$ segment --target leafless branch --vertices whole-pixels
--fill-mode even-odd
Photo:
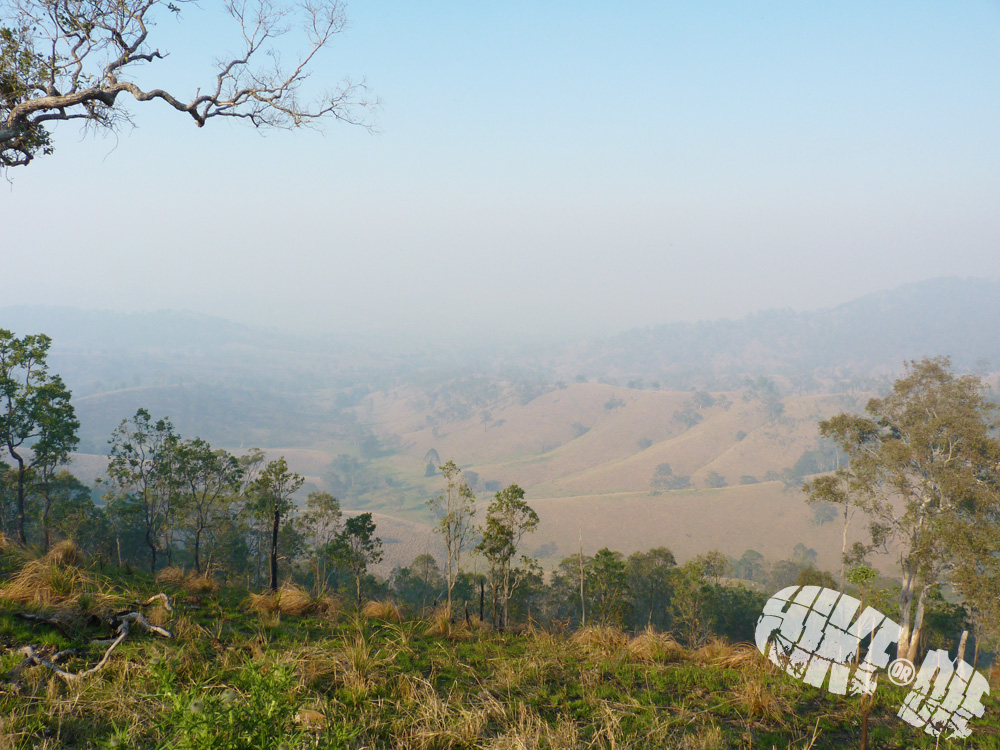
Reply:
[[[217,61],[217,72],[211,86],[199,89],[189,99],[160,88],[144,88],[135,81],[133,72],[168,55],[147,45],[155,13],[165,10],[178,13],[187,0],[97,0],[0,0],[0,28],[10,33],[0,53],[20,56],[19,79],[11,95],[0,93],[0,168],[28,164],[38,152],[50,151],[46,122],[80,119],[107,130],[130,118],[119,95],[128,94],[137,102],[161,100],[175,110],[189,115],[200,128],[214,116],[247,119],[256,127],[286,129],[317,125],[330,118],[371,128],[378,101],[370,97],[366,85],[346,79],[337,88],[310,102],[301,99],[301,90],[319,54],[346,27],[342,0],[301,0],[293,4],[274,0],[226,0],[225,7],[238,29],[243,46],[236,55]],[[300,56],[290,65],[284,64],[276,40],[297,31],[302,41]]]

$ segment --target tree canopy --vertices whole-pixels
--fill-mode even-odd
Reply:
[[[899,603],[902,630],[899,641],[899,656],[915,661],[929,593],[946,581],[961,590],[969,581],[973,565],[996,572],[996,557],[1000,542],[1000,446],[996,432],[997,406],[986,399],[983,383],[975,376],[955,376],[946,357],[909,363],[905,376],[896,381],[889,396],[869,400],[865,415],[841,414],[820,423],[821,434],[836,441],[849,457],[849,465],[805,485],[813,498],[857,506],[869,517],[871,542],[866,549],[890,548],[897,552],[903,577]],[[974,606],[971,587],[965,586],[966,600]],[[989,582],[995,597],[999,575]]]
[[[240,118],[257,127],[290,128],[316,124],[329,118],[370,126],[369,114],[377,103],[367,97],[366,85],[346,80],[312,101],[304,101],[300,88],[314,66],[316,56],[345,26],[344,5],[338,0],[314,0],[295,4],[272,0],[227,0],[223,5],[243,46],[218,59],[214,77],[192,84],[193,95],[137,83],[151,79],[148,70],[170,53],[155,47],[156,22],[195,5],[193,0],[0,0],[0,169],[28,165],[37,155],[52,153],[51,123],[75,119],[96,130],[112,130],[131,119],[122,94],[138,102],[161,100],[176,111],[189,115],[200,128],[214,117]],[[285,63],[279,38],[294,31],[300,35],[299,54],[292,62]]]
[[[49,475],[55,467],[67,461],[69,452],[77,445],[79,424],[70,400],[70,393],[60,377],[49,373],[47,358],[52,339],[43,334],[17,337],[9,330],[0,329],[0,446],[16,462],[18,538],[22,545],[26,545],[25,524],[25,498],[28,475],[34,468],[43,467]]]

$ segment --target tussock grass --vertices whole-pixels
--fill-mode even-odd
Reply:
[[[278,611],[284,616],[301,617],[314,609],[314,603],[312,598],[306,590],[298,586],[286,584],[278,592],[277,599]]]
[[[787,703],[779,699],[773,690],[761,679],[757,677],[752,677],[741,682],[733,691],[737,705],[743,708],[754,722],[763,722],[785,726],[785,715],[790,709]]]
[[[244,603],[245,608],[251,612],[262,614],[278,614],[286,616],[300,617],[317,610],[321,605],[328,610],[332,605],[332,600],[327,598],[321,602],[314,601],[307,591],[301,587],[289,584],[285,584],[276,592],[269,591],[261,594],[251,592]]]
[[[449,694],[445,697],[440,697],[431,684],[426,680],[414,678],[410,697],[401,711],[397,727],[398,746],[418,750],[447,750],[474,746],[487,724],[489,712],[482,707],[471,705],[460,697]]]
[[[431,614],[429,627],[423,632],[426,637],[444,638],[451,641],[463,641],[471,639],[473,635],[472,631],[461,621],[454,623],[446,605],[436,610]]]
[[[192,596],[198,596],[218,591],[218,585],[210,576],[193,571],[185,572],[182,568],[174,567],[166,567],[157,572],[155,579],[158,584],[183,591]]]
[[[722,661],[744,658],[743,643],[735,646],[720,638],[712,638],[706,643],[691,654],[692,660],[699,664],[716,664]]]
[[[588,649],[594,650],[608,654],[616,653],[626,647],[629,641],[628,636],[616,627],[603,625],[589,626],[579,629],[571,635],[570,642]]]
[[[399,607],[394,603],[390,601],[369,601],[364,606],[361,611],[362,616],[369,619],[398,623],[402,622],[402,615]]]
[[[650,628],[630,640],[627,645],[628,653],[634,660],[645,663],[670,662],[682,661],[688,658],[687,651],[671,635],[659,633]]]
[[[743,672],[757,672],[775,675],[780,672],[779,668],[762,655],[754,643],[738,643],[728,647],[726,652],[716,657],[712,662],[716,666],[726,669],[732,669]]]
[[[278,598],[276,594],[272,592],[267,592],[261,594],[250,592],[245,602],[245,606],[248,611],[259,614],[268,613],[274,613],[278,611]]]
[[[156,573],[155,580],[158,584],[180,588],[185,580],[186,575],[183,569],[176,567],[165,567]]]
[[[86,562],[74,542],[68,540],[59,543],[43,556],[35,560],[28,559],[6,584],[0,587],[0,597],[16,604],[37,606],[66,612],[76,609],[107,608],[120,601],[121,597],[107,594],[99,582],[79,568]]]

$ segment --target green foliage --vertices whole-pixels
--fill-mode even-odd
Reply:
[[[371,513],[362,513],[347,520],[342,531],[338,534],[333,543],[333,559],[348,570],[355,579],[357,604],[360,606],[362,599],[362,583],[369,566],[379,563],[383,558],[382,542],[375,534],[376,526]]]
[[[673,553],[664,546],[643,552],[635,552],[626,559],[628,587],[631,593],[631,602],[629,623],[632,628],[639,630],[647,626],[653,626],[663,630],[668,630],[670,625],[669,610],[672,591],[672,577],[676,564]]]
[[[586,582],[590,600],[590,610],[594,619],[601,624],[622,626],[629,612],[630,604],[628,581],[628,570],[621,554],[604,547],[597,552],[586,568]]]
[[[441,517],[434,531],[441,534],[445,545],[447,556],[445,572],[448,585],[447,599],[449,610],[452,603],[452,594],[458,575],[461,571],[461,557],[465,550],[471,545],[474,529],[472,520],[476,512],[475,495],[461,476],[461,471],[452,459],[441,466],[440,470],[445,480],[445,493],[427,501],[430,509]]]
[[[445,593],[446,584],[438,564],[433,556],[425,553],[417,556],[408,567],[393,569],[390,585],[395,596],[415,611],[421,611]]]
[[[690,476],[686,475],[681,476],[675,475],[669,463],[661,463],[656,468],[651,483],[652,490],[674,490],[687,489],[691,487]]]
[[[299,747],[307,735],[295,725],[295,716],[302,703],[302,692],[298,686],[293,669],[288,665],[266,666],[248,660],[236,674],[236,678],[230,687],[217,686],[209,683],[187,686],[177,691],[175,676],[162,667],[157,670],[164,696],[172,710],[163,719],[162,732],[169,738],[167,746],[181,750],[260,750],[264,748]]]
[[[723,476],[714,471],[710,471],[706,476],[705,480],[707,488],[722,488],[727,486],[727,482]]]
[[[168,458],[170,442],[175,438],[172,424],[165,418],[154,421],[148,410],[140,408],[131,419],[124,419],[113,432],[110,444],[108,471],[109,487],[106,499],[114,524],[120,530],[135,521],[140,526],[149,555],[151,572],[155,572],[158,553],[162,546],[162,537],[171,518],[170,512],[173,487]]]
[[[703,420],[703,416],[692,407],[687,404],[683,409],[675,411],[672,418],[689,428],[693,427]]]
[[[30,27],[8,28],[0,25],[0,127],[11,127],[15,132],[15,138],[0,140],[0,168],[26,163],[39,153],[52,154],[51,138],[49,132],[39,123],[29,121],[6,124],[12,109],[28,99],[39,90],[44,90],[51,71],[50,58],[37,53],[32,45]]]
[[[537,514],[524,500],[525,492],[519,486],[513,484],[496,494],[487,511],[486,523],[482,531],[482,539],[477,547],[489,565],[489,578],[495,625],[507,626],[509,614],[509,603],[518,587],[537,566],[537,562],[521,554],[521,567],[516,567],[513,563],[525,534],[532,533],[537,527],[539,520]],[[497,604],[502,617],[498,620]]]
[[[16,523],[17,537],[22,546],[27,544],[26,529],[26,484],[31,472],[39,472],[45,485],[56,468],[67,461],[69,453],[77,445],[79,424],[70,400],[70,393],[60,377],[49,373],[47,358],[52,339],[43,334],[16,337],[10,330],[0,329],[0,447],[16,462]]]
[[[250,491],[249,509],[261,522],[270,520],[271,525],[270,546],[270,590],[278,590],[278,557],[279,537],[282,524],[288,514],[295,508],[293,494],[304,484],[304,478],[296,473],[289,471],[286,460],[282,457],[269,462],[253,482]]]
[[[861,553],[886,545],[899,544],[903,576],[899,605],[904,634],[899,643],[900,654],[913,661],[917,654],[926,600],[936,585],[948,582],[962,592],[970,607],[984,613],[993,612],[1000,593],[1000,564],[995,553],[1000,535],[1000,443],[996,435],[997,406],[984,398],[985,385],[975,376],[953,376],[947,357],[908,363],[906,375],[895,382],[889,396],[869,400],[864,416],[843,413],[820,423],[820,434],[834,441],[849,457],[849,464],[830,475],[814,479],[805,486],[813,502],[822,501],[860,509],[868,517],[871,542]]]

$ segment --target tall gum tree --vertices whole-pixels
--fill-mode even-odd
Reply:
[[[172,422],[165,418],[154,421],[148,409],[140,408],[132,418],[123,420],[113,432],[110,440],[109,461],[107,472],[109,482],[108,501],[114,513],[122,515],[134,514],[139,517],[146,545],[150,552],[150,572],[155,573],[162,538],[169,520],[171,501],[175,493],[170,447],[175,439]]]
[[[461,476],[461,471],[452,459],[439,467],[445,482],[445,493],[427,502],[432,510],[441,516],[434,530],[441,535],[445,545],[446,553],[447,604],[449,613],[451,612],[453,591],[460,570],[462,554],[471,544],[474,531],[473,520],[476,511],[475,495]]]
[[[27,542],[25,531],[26,517],[25,504],[29,474],[34,469],[41,467],[48,471],[65,462],[77,442],[78,421],[70,400],[70,392],[59,376],[48,373],[47,357],[52,340],[44,334],[30,335],[18,338],[9,330],[0,329],[0,443],[15,463],[17,528],[18,541],[23,547]]]
[[[916,661],[929,591],[947,581],[971,600],[969,566],[977,559],[976,549],[995,556],[1000,548],[1000,444],[997,440],[997,406],[987,400],[983,383],[974,376],[955,376],[950,369],[950,361],[944,357],[910,362],[903,377],[896,381],[889,396],[869,400],[865,415],[841,414],[820,423],[820,433],[836,441],[849,456],[849,465],[836,471],[829,480],[808,482],[805,487],[812,498],[851,503],[866,514],[870,522],[871,550],[879,547],[897,551],[902,580],[899,602],[901,632],[898,645],[898,657]]]
[[[509,603],[517,589],[537,566],[534,560],[522,554],[521,558],[522,568],[515,565],[515,557],[526,534],[534,532],[539,522],[537,514],[524,500],[525,492],[515,483],[496,493],[488,509],[481,542],[477,547],[490,566],[490,584],[493,606],[494,626],[506,627],[509,623]],[[497,623],[498,603],[501,622]]]
[[[295,507],[293,495],[304,484],[304,478],[296,473],[289,471],[285,457],[269,462],[255,479],[252,489],[255,499],[254,511],[259,517],[269,519],[271,523],[270,550],[269,560],[270,564],[270,589],[275,592],[278,587],[278,546],[280,529],[283,522]]]

